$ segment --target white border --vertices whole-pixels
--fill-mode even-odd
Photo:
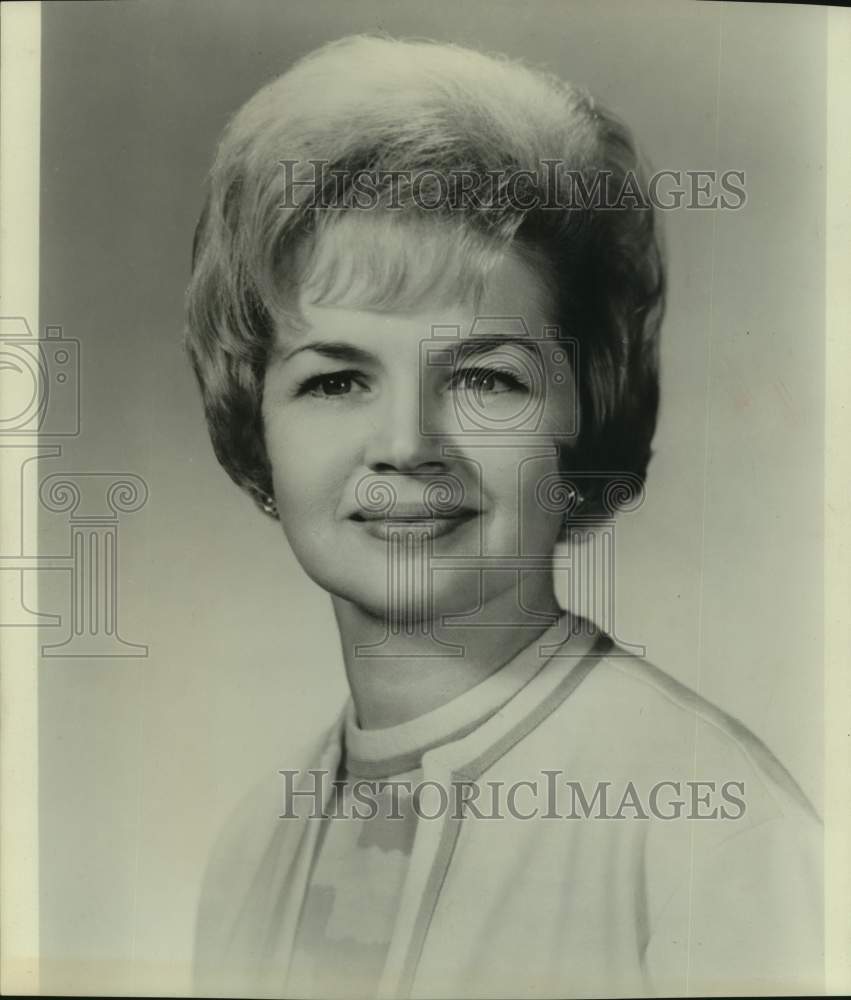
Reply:
[[[38,639],[37,628],[0,628],[0,887],[0,993],[32,995],[39,992],[38,855],[38,689],[37,685]],[[0,310],[3,316],[23,316],[36,336],[39,329],[39,193],[40,175],[41,3],[14,0],[0,5],[0,236]],[[25,518],[23,537],[20,524],[10,524],[10,513],[18,511],[11,489],[20,489],[19,468],[0,450],[0,482],[8,486],[0,491],[0,551],[36,552],[38,526],[33,518]],[[10,590],[20,587],[20,573],[0,573],[0,610]]]
[[[825,953],[826,993],[843,996],[851,991],[851,771],[851,541],[851,405],[848,387],[851,373],[851,221],[851,10],[832,7],[828,12],[827,55],[827,113],[826,294],[825,569]]]

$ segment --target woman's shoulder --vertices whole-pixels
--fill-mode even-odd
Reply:
[[[612,645],[564,705],[554,731],[570,732],[570,768],[584,782],[611,780],[620,790],[631,782],[636,794],[626,801],[643,809],[648,821],[636,824],[643,829],[643,908],[646,915],[646,964],[660,992],[670,989],[688,962],[693,987],[707,993],[718,992],[720,984],[751,979],[757,994],[800,982],[803,992],[819,983],[822,941],[821,934],[823,829],[819,815],[800,786],[771,749],[744,723],[648,660]],[[754,969],[765,975],[765,982],[752,981]],[[625,819],[646,818],[627,808]]]
[[[196,989],[203,992],[215,987],[213,995],[229,995],[218,978],[226,973],[228,953],[235,947],[240,954],[249,953],[262,939],[261,931],[282,879],[286,877],[287,863],[295,857],[303,827],[300,822],[287,822],[286,813],[293,800],[286,793],[295,786],[308,793],[305,783],[311,781],[311,772],[325,767],[336,746],[337,722],[318,738],[285,761],[271,763],[267,772],[240,795],[219,826],[204,868],[196,914],[194,964]],[[294,799],[299,810],[311,806],[310,794],[305,794]],[[287,786],[286,772],[294,776]],[[250,941],[256,931],[257,939],[253,946]]]
[[[793,776],[767,744],[743,722],[647,659],[612,643],[567,699],[562,702],[547,726],[546,739],[562,741],[573,766],[602,778],[609,773],[613,779],[641,781],[698,781],[743,784],[754,821],[777,815],[795,816],[819,823],[817,812]]]
[[[216,867],[216,861],[226,855],[229,863],[235,852],[247,860],[261,853],[267,844],[270,833],[282,825],[276,822],[293,808],[292,791],[296,791],[295,805],[298,809],[310,804],[309,784],[320,793],[326,782],[314,778],[328,763],[329,755],[338,750],[337,736],[340,725],[338,719],[309,742],[288,752],[285,759],[270,761],[263,774],[240,793],[218,828],[208,864],[208,872]]]

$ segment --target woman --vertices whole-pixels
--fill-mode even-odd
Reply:
[[[207,868],[197,931],[197,989],[206,995],[357,996],[633,995],[818,990],[818,818],[792,778],[750,731],[642,659],[628,655],[590,621],[561,610],[553,588],[554,551],[571,522],[612,515],[611,497],[640,493],[650,458],[658,398],[657,344],[663,298],[663,265],[642,170],[628,132],[581,91],[517,63],[452,46],[357,37],[322,47],[256,94],[231,121],[219,146],[194,250],[186,335],[217,456],[227,471],[282,528],[304,571],[331,595],[352,697],[307,766],[267,776],[234,813]]]

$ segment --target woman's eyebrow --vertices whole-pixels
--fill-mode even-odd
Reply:
[[[297,346],[285,353],[274,350],[275,360],[279,363],[285,363],[300,353],[307,351],[311,351],[327,358],[355,364],[375,364],[377,359],[374,354],[361,348],[343,341],[314,341]],[[504,334],[500,335],[477,336],[453,342],[449,349],[454,348],[457,352],[457,360],[462,360],[469,356],[508,346],[514,346],[524,350],[536,357],[540,357],[538,341],[531,337]],[[440,339],[424,338],[423,343],[443,344]]]
[[[456,342],[460,353],[461,358],[492,350],[498,350],[510,346],[517,347],[528,352],[536,358],[540,357],[540,341],[529,336],[505,334],[501,335],[473,336]]]
[[[313,341],[299,346],[282,355],[280,359],[281,364],[286,362],[298,354],[305,351],[312,351],[324,357],[359,364],[375,363],[375,355],[370,352],[345,342],[335,341]]]

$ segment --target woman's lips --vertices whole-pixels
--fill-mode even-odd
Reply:
[[[442,537],[456,530],[477,516],[478,512],[467,508],[452,515],[426,515],[422,514],[402,515],[397,514],[377,516],[373,515],[354,515],[351,520],[362,527],[365,532],[376,538],[387,540],[391,533],[403,535],[411,534],[415,537],[427,536],[433,538]]]

